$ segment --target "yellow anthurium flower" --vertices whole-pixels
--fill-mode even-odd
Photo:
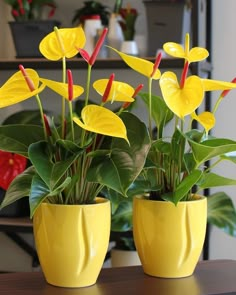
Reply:
[[[126,83],[115,81],[113,81],[112,84],[109,94],[109,95],[106,101],[111,101],[132,102],[135,100],[132,97],[134,93],[135,89],[128,84]],[[96,81],[93,83],[93,87],[102,97],[104,93],[109,79],[101,79]]]
[[[59,82],[47,79],[40,78],[40,80],[43,84],[51,89],[55,92],[62,96],[63,97],[67,99],[69,99],[68,96],[68,84],[66,83]],[[84,88],[78,85],[73,85],[73,99],[74,99],[78,97],[84,92]]]
[[[191,117],[197,121],[203,126],[207,133],[208,133],[210,129],[212,129],[215,125],[215,117],[213,113],[209,112],[206,111],[198,115],[195,112],[191,114]]]
[[[181,90],[176,75],[172,72],[165,72],[160,79],[160,87],[162,92],[163,98],[171,111],[175,114],[182,119],[186,116],[194,112],[200,105],[204,97],[204,88],[200,78],[197,76],[191,76],[186,79],[184,86]]]
[[[16,104],[34,96],[41,92],[45,87],[44,85],[39,85],[39,77],[37,73],[37,72],[32,69],[25,69],[25,70],[27,74],[30,78],[35,88],[32,92],[29,88],[21,71],[19,71],[12,75],[5,83],[0,89],[0,108],[1,108]]]
[[[149,78],[150,78],[153,72],[154,63],[144,59],[129,55],[123,53],[111,47],[108,48],[110,48],[119,54],[120,56],[127,65],[134,70],[143,75]],[[161,74],[160,70],[158,68],[155,73],[152,77],[152,79],[157,80],[160,78]]]
[[[77,27],[73,28],[69,28],[57,29],[49,34],[40,42],[39,49],[43,56],[50,60],[56,61],[64,57],[68,58],[72,58],[78,54],[78,48],[83,48],[86,42],[86,38],[82,27]]]
[[[205,59],[209,56],[209,52],[204,48],[199,47],[195,47],[190,50],[189,49],[189,34],[186,34],[185,41],[185,48],[180,44],[173,42],[168,42],[163,45],[163,48],[166,53],[171,56],[177,58],[183,58],[189,62],[189,63],[194,62],[201,61]]]
[[[207,91],[225,90],[230,89],[236,88],[236,84],[231,82],[226,82],[217,80],[203,79],[202,78],[202,82],[204,86],[204,90]]]
[[[112,111],[101,106],[93,105],[92,104],[84,107],[81,113],[81,115],[83,122],[78,118],[76,117],[73,118],[73,121],[77,124],[82,128],[88,131],[104,135],[121,138],[125,139],[128,143],[126,128],[122,120],[115,114]]]

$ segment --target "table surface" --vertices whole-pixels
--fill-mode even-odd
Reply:
[[[108,268],[102,269],[96,284],[90,287],[84,288],[65,288],[55,287],[47,284],[41,272],[23,273],[16,273],[0,274],[0,295],[36,295],[40,294],[47,295],[135,295],[182,295],[229,294],[236,294],[236,261],[230,260],[213,260],[211,261],[203,261],[198,264],[194,274],[189,277],[181,279],[167,279],[155,278],[144,274],[141,266],[135,266],[119,268]]]

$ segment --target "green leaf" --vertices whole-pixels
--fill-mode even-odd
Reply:
[[[174,115],[173,114],[167,106],[163,99],[162,98],[158,96],[152,95],[151,102],[152,118],[155,122],[156,126],[159,131],[160,132],[167,123],[172,119]],[[140,93],[139,95],[145,103],[149,110],[149,94],[147,93]]]
[[[111,220],[111,230],[114,231],[119,231],[123,232],[124,231],[128,231],[132,229],[132,215],[133,217],[132,210],[132,202],[125,201],[126,199],[125,200],[123,197],[124,201],[120,202],[118,207],[114,214],[112,215]]]
[[[223,192],[219,192],[207,197],[208,205],[208,222],[213,225],[221,229],[222,229],[228,234],[232,236],[236,237],[236,213],[235,208],[231,199],[228,195]]]
[[[2,125],[4,126],[0,126],[0,149],[6,151],[23,155],[23,156],[28,157],[28,149],[29,145],[33,143],[43,139],[44,137],[43,128],[39,126],[33,125]]]
[[[170,201],[172,201],[175,205],[185,197],[194,185],[195,184],[196,184],[202,175],[202,171],[198,170],[194,170],[191,174],[184,178],[182,182],[179,185],[174,192],[172,192],[162,195],[163,199]]]
[[[111,231],[121,232],[126,231],[128,231],[132,229],[132,212],[133,200],[133,196],[129,196],[125,198],[120,194],[113,190],[106,188],[104,188],[102,192],[105,197],[111,201],[112,214],[111,219]]]
[[[53,190],[51,191],[44,181],[38,176],[40,175],[35,175],[32,180],[32,183],[29,197],[30,211],[31,218],[34,214],[39,205],[47,198],[54,197],[58,196],[69,184],[71,182],[71,178],[66,178],[64,182]],[[53,202],[56,203],[60,203],[57,198],[53,198]]]
[[[171,159],[173,159],[177,165],[181,167],[182,161],[183,157],[184,159],[185,145],[186,140],[185,138],[178,128],[177,127],[172,137],[171,144],[171,155],[170,153]]]
[[[130,113],[124,113],[120,116],[126,125],[128,137],[130,144],[129,146],[123,139],[113,138],[112,141],[112,150],[106,155],[100,155],[94,158],[93,159],[90,169],[88,170],[87,179],[91,182],[98,182],[111,188],[125,196],[129,187],[140,173],[145,163],[145,160],[150,147],[150,139],[145,124],[138,119],[137,117]]]
[[[198,184],[199,187],[203,189],[209,188],[213,187],[224,186],[236,185],[236,179],[232,179],[221,176],[214,173],[208,173],[204,174],[203,172],[203,176]]]
[[[67,170],[72,164],[76,159],[78,156],[77,154],[73,154],[69,157],[64,160],[60,160],[59,162],[53,163],[52,159],[52,155],[50,151],[50,146],[47,142],[43,141],[40,141],[30,145],[29,150],[29,157],[36,170],[39,175],[50,189],[54,189],[54,188],[65,174]]]
[[[236,151],[236,142],[232,140],[226,139],[219,139],[213,138],[203,141],[200,143],[193,141],[187,134],[187,138],[188,140],[190,145],[191,145],[194,157],[195,158],[197,163],[200,164],[205,162],[217,156],[220,156],[227,153],[231,152]]]
[[[16,124],[20,124],[29,125],[27,124],[36,125],[40,125],[40,127],[42,123],[41,120],[41,116],[39,110],[24,110],[22,111],[21,111],[14,113],[4,120],[3,124],[5,125]],[[49,112],[44,110],[44,114],[49,114]]]
[[[221,159],[226,160],[228,160],[235,164],[236,164],[236,152],[229,152],[231,153],[227,153],[221,156]]]
[[[31,167],[27,168],[24,172],[18,175],[11,183],[9,187],[1,204],[0,209],[1,209],[22,198],[30,195],[31,184],[34,174],[35,176],[35,171],[32,165]]]

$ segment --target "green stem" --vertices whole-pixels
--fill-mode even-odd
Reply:
[[[44,119],[44,115],[41,101],[39,96],[38,94],[34,97],[36,97],[36,99],[39,109],[42,122],[43,126],[45,140],[47,141],[48,138],[47,131]]]
[[[208,172],[222,161],[222,159],[217,159],[219,160],[215,161],[216,162],[211,165],[212,166],[207,167],[207,170],[206,168],[205,173]]]
[[[62,102],[61,115],[62,135],[61,133],[62,138],[65,138],[65,123],[64,125],[65,117],[65,99],[66,98],[62,97]],[[65,83],[66,81],[66,59],[67,58],[63,57],[62,62],[62,82]]]
[[[220,96],[217,101],[215,105],[212,113],[215,114],[216,110],[217,110],[220,103],[223,97],[221,96]]]
[[[151,139],[152,139],[153,135],[152,137],[152,78],[149,77],[148,80],[148,91],[149,97],[148,95],[149,103],[149,108],[148,121],[149,131]]]
[[[87,106],[88,105],[89,99],[90,88],[91,74],[92,67],[89,63],[88,65],[87,78],[86,87],[86,91],[85,106]]]
[[[92,67],[89,63],[88,65],[87,77],[86,88],[85,105],[86,106],[88,105],[89,99],[90,85],[91,77],[91,73]],[[85,140],[85,136],[86,130],[83,129],[82,131],[81,138],[81,147],[85,146],[84,145]]]
[[[69,101],[68,106],[69,104],[69,109],[70,123],[71,127],[72,139],[73,143],[75,140],[74,131],[73,116],[73,112],[72,101]]]

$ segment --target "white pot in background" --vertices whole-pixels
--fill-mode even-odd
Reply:
[[[121,27],[119,23],[119,18],[120,16],[114,13],[112,13],[109,20],[108,35],[107,34],[108,45],[118,50],[122,49],[121,48],[121,45],[124,39],[123,34]],[[108,52],[108,56],[111,58],[118,58],[118,55],[114,51],[110,49]]]
[[[113,248],[111,251],[111,266],[114,267],[123,267],[130,266],[141,265],[141,264],[137,251],[123,250],[121,250]]]
[[[137,42],[134,40],[130,40],[132,41],[123,41],[121,47],[121,52],[132,55],[137,56],[139,52],[138,53],[138,49]]]

